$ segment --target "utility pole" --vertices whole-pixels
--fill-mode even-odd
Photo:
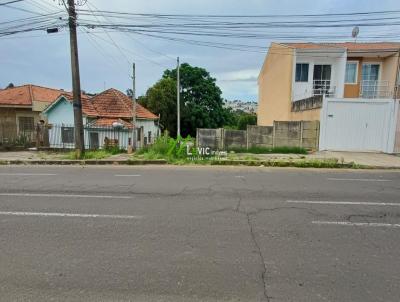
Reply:
[[[136,145],[137,141],[136,140],[136,130],[137,132],[136,125],[136,68],[135,63],[133,63],[132,86],[132,107],[133,105],[132,111],[133,109],[132,118],[133,129],[132,138],[132,147],[135,151],[136,149]]]
[[[178,56],[177,61],[177,137],[179,138],[181,135],[180,115],[180,61]]]
[[[74,122],[75,147],[76,157],[81,158],[84,153],[84,139],[83,124],[82,113],[81,92],[80,81],[79,64],[78,51],[77,38],[76,23],[77,19],[74,0],[68,0],[69,27],[70,35],[71,68],[72,74],[73,98]]]

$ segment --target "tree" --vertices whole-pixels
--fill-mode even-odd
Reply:
[[[227,117],[227,111],[223,107],[222,91],[216,84],[216,80],[210,76],[209,72],[203,68],[198,67],[194,67],[184,62],[180,67],[181,87],[181,132],[182,136],[190,135],[195,137],[197,128],[217,128],[223,126]],[[175,81],[177,77],[177,69],[164,71],[163,78]],[[174,116],[176,120],[176,104],[174,107]]]
[[[15,87],[13,83],[9,83],[6,88],[6,89],[13,88]]]
[[[168,78],[164,78],[159,81],[152,87],[147,90],[146,95],[138,98],[138,102],[156,115],[160,114],[160,122],[164,129],[168,130],[172,136],[176,136],[176,123],[177,125],[176,116],[176,85],[176,81],[172,79]]]
[[[237,125],[238,130],[245,130],[247,129],[247,125],[256,125],[257,123],[257,117],[255,114],[251,114],[245,113],[239,117]]]

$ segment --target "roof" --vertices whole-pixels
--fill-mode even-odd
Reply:
[[[90,100],[89,96],[83,95],[81,96],[82,110],[83,114],[88,115],[86,116],[94,117],[98,116],[98,114],[95,108]],[[73,101],[73,97],[72,93],[66,93],[61,95],[71,102]]]
[[[58,98],[61,94],[66,93],[64,90],[58,89],[48,88],[40,86],[34,85],[24,85],[0,90],[0,105],[21,106],[32,106],[34,101],[39,102],[51,103]]]
[[[347,49],[347,51],[374,51],[372,50],[379,51],[400,51],[400,42],[384,42],[362,43],[351,42],[333,43],[314,43],[311,42],[307,43],[280,43],[292,48],[299,49],[310,50],[333,49]]]
[[[99,117],[118,118],[132,118],[133,108],[132,100],[128,96],[121,92],[115,89],[111,88],[91,98],[91,102],[96,110]],[[139,104],[136,104],[136,117],[140,119],[158,119],[158,116],[157,116]]]
[[[349,51],[361,51],[380,50],[386,50],[399,51],[400,49],[400,42],[386,42],[366,43],[344,42],[346,43],[336,43],[336,45],[341,46],[345,48]]]
[[[308,42],[310,43],[305,42],[303,43],[282,43],[280,44],[285,45],[292,48],[298,49],[311,50],[330,49],[341,49],[344,47],[340,46],[337,46],[330,43],[314,43]]]
[[[133,124],[124,120],[117,118],[101,118],[94,120],[90,125],[90,126],[95,127],[110,127],[114,126],[115,123],[117,123],[121,124],[126,128],[132,129],[133,128]]]

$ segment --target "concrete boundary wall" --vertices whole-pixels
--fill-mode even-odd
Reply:
[[[319,130],[320,128],[319,121],[275,121],[273,126],[248,126],[247,131],[239,130],[217,129],[197,129],[197,138],[196,142],[198,147],[209,147],[215,150],[227,150],[239,148],[244,148],[261,147],[265,148],[280,147],[303,147],[307,149],[318,150],[319,144]]]

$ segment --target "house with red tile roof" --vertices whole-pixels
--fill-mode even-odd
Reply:
[[[50,88],[34,85],[23,85],[0,90],[0,144],[15,140],[22,136],[25,136],[34,139],[34,135],[33,134],[36,123],[38,123],[40,119],[40,113],[50,104],[62,94],[69,94],[63,90]]]
[[[141,146],[153,143],[160,133],[158,121],[160,118],[139,104],[136,104],[136,125],[132,124],[133,116],[133,102],[126,94],[112,88],[91,97],[82,97],[82,104],[83,122],[85,126],[85,140],[86,148],[101,147],[105,139],[113,139],[117,140],[120,147],[125,149],[129,145],[133,136],[133,131],[137,131],[136,136],[137,139],[136,146]],[[72,100],[71,94],[62,94],[60,97],[44,110],[42,115],[48,122],[51,126],[49,135],[51,147],[73,148],[73,132],[74,118]],[[118,132],[118,138],[114,138],[115,132]]]

